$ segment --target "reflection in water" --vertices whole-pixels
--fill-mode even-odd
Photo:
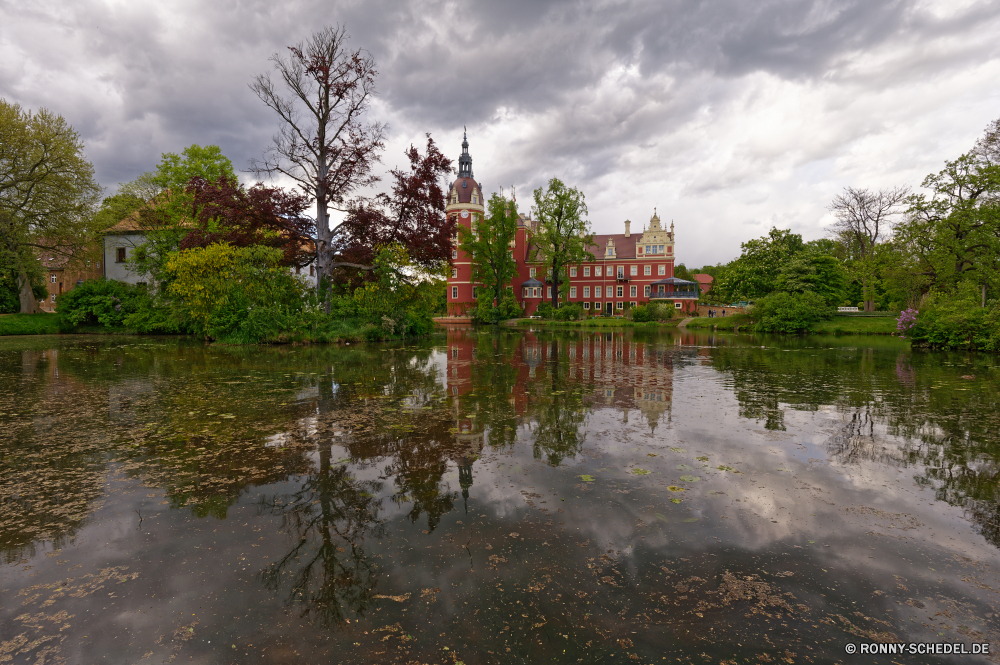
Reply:
[[[320,448],[318,469],[309,475],[298,490],[290,494],[261,497],[260,511],[280,516],[285,530],[293,546],[283,557],[267,566],[259,577],[267,589],[283,595],[288,606],[295,608],[300,618],[311,617],[328,627],[342,623],[350,612],[363,617],[372,602],[378,580],[378,569],[365,549],[364,542],[367,537],[381,538],[384,534],[384,520],[378,516],[382,501],[376,498],[381,483],[370,481],[357,481],[349,472],[346,465],[332,463],[330,446]]]
[[[661,662],[703,653],[712,661],[838,660],[845,640],[993,638],[984,617],[997,587],[999,390],[988,358],[912,353],[897,341],[777,340],[623,331],[521,332],[456,328],[417,346],[227,349],[183,341],[115,340],[19,340],[12,351],[0,346],[0,423],[10,435],[0,443],[0,542],[5,558],[0,589],[16,600],[0,611],[0,653],[41,658],[41,644],[79,644],[79,661],[188,657],[202,662],[336,660],[347,662]],[[104,596],[66,597],[82,580],[121,583]],[[142,616],[149,639],[122,639],[126,618]],[[983,539],[962,532],[948,506],[959,506]],[[940,610],[963,627],[926,622]],[[921,487],[931,488],[938,502],[912,500]]]

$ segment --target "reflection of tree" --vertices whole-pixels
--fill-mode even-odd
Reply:
[[[377,566],[369,559],[363,545],[365,537],[381,537],[384,533],[384,520],[379,517],[381,502],[376,496],[381,484],[373,481],[358,481],[349,474],[345,465],[332,465],[330,447],[326,446],[319,451],[319,469],[308,478],[299,490],[291,495],[262,500],[260,509],[281,515],[284,527],[295,544],[287,554],[267,567],[259,576],[265,587],[274,592],[283,592],[289,606],[301,608],[300,617],[311,616],[323,625],[330,626],[342,623],[349,611],[362,616],[373,602],[378,576]]]
[[[537,407],[532,411],[535,422],[533,446],[533,454],[536,459],[546,456],[550,465],[558,466],[564,458],[575,455],[584,442],[580,432],[586,418],[587,410],[583,398],[587,390],[582,382],[573,380],[568,364],[560,355],[558,340],[551,340],[547,364],[548,380],[537,382]]]
[[[729,347],[712,349],[713,365],[731,376],[741,415],[778,424],[781,403],[798,410],[815,410],[819,404],[834,405],[845,417],[843,428],[828,441],[828,452],[844,464],[874,463],[914,469],[916,482],[934,488],[938,499],[961,507],[987,540],[1000,548],[1000,412],[1000,386],[989,358],[962,354],[901,352],[896,341],[865,340],[863,349],[830,347],[819,352],[804,348],[795,350],[796,342],[786,340],[782,346],[793,351]],[[800,343],[804,347],[816,344],[807,338]]]

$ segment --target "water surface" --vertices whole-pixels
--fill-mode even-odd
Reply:
[[[174,339],[47,337],[0,340],[0,662],[388,663],[689,662],[892,662],[892,657],[845,656],[845,644],[878,641],[991,643],[998,653],[1000,366],[992,356],[914,353],[901,340],[873,338],[787,338],[632,332],[484,332],[457,328],[417,344],[332,347],[227,348]],[[994,662],[976,655],[919,662]]]

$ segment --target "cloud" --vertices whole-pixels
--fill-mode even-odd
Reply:
[[[384,166],[401,163],[401,150],[430,131],[446,151],[456,156],[463,126],[468,125],[476,174],[490,190],[513,185],[526,194],[555,175],[585,191],[595,231],[616,232],[625,218],[644,219],[655,207],[677,221],[679,258],[690,265],[728,260],[739,251],[739,242],[778,219],[810,237],[823,235],[827,202],[845,185],[919,184],[922,177],[969,148],[1000,106],[994,82],[1000,74],[1000,7],[990,2],[840,1],[701,2],[644,0],[463,3],[450,0],[305,2],[129,3],[93,0],[23,4],[0,0],[0,96],[31,108],[44,106],[65,116],[82,135],[101,181],[109,188],[155,166],[160,154],[194,144],[218,144],[239,168],[261,154],[278,125],[247,85],[253,76],[270,68],[270,55],[308,37],[311,27],[339,21],[347,26],[353,45],[375,55],[380,73],[373,115],[391,125]]]

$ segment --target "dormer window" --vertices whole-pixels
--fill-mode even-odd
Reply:
[[[456,191],[452,196],[451,199],[451,203],[456,204],[458,203],[458,196]]]
[[[472,195],[472,202],[473,204],[477,204],[479,203],[479,199],[477,190],[474,189]]]

